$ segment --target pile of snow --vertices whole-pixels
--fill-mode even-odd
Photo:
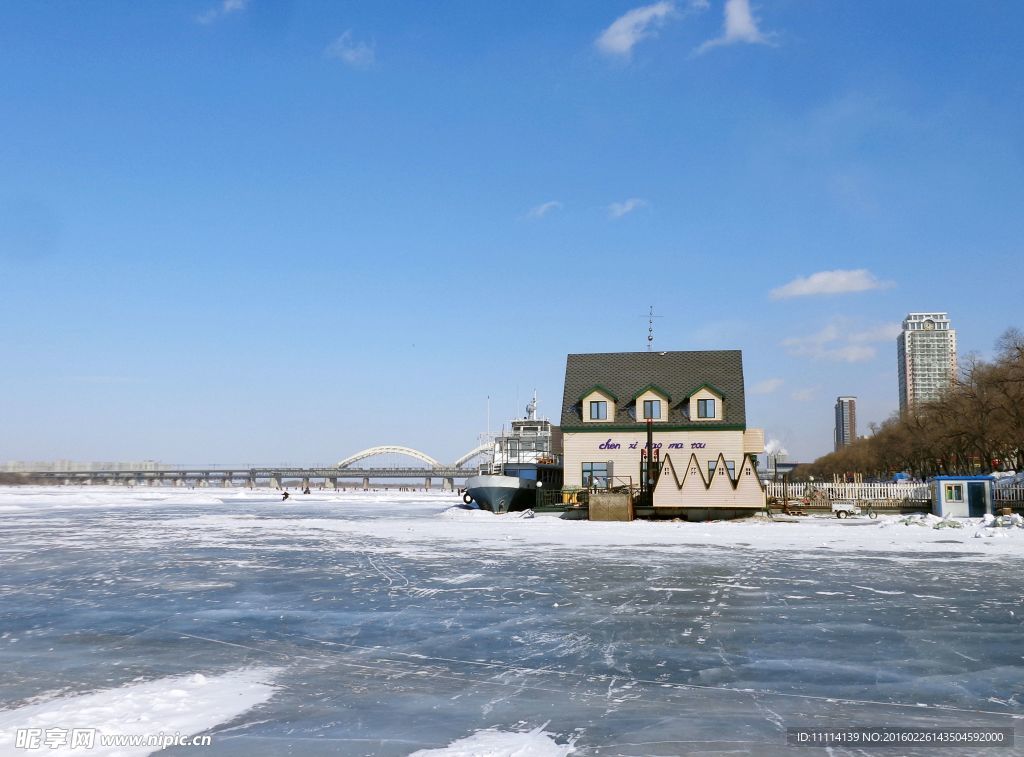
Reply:
[[[962,524],[955,521],[951,517],[943,518],[930,513],[916,513],[904,516],[894,516],[882,519],[880,523],[881,528],[895,525],[914,526],[918,526],[932,528],[943,528],[948,527],[963,528]]]
[[[543,731],[546,725],[521,733],[501,731],[496,729],[486,729],[454,742],[446,747],[415,752],[409,757],[566,757],[574,752],[574,742],[571,738],[567,744],[561,745],[554,740],[554,735]]]
[[[982,524],[986,527],[1003,527],[1014,528],[1012,527],[1024,528],[1024,517],[1018,514],[1004,515],[996,516],[989,514],[985,514],[982,519]]]
[[[913,526],[935,529],[964,529],[971,526],[975,528],[971,538],[989,538],[996,537],[1000,538],[1010,536],[1010,532],[1019,529],[1024,529],[1024,518],[1019,515],[994,516],[988,513],[981,518],[955,518],[949,515],[944,518],[928,513],[884,518],[879,524],[882,528],[896,525]]]
[[[100,746],[100,735],[186,736],[201,733],[231,720],[252,708],[269,700],[276,689],[269,682],[278,671],[274,668],[245,669],[210,677],[198,674],[164,678],[86,694],[68,697],[0,712],[0,754],[14,754],[16,731],[20,729],[85,729],[96,729],[94,747],[90,749],[71,748],[70,743],[56,749],[46,748],[41,750],[50,755],[78,754],[119,756],[146,755],[158,750],[150,746]]]
[[[1017,487],[1024,486],[1024,472],[1018,473],[1014,471],[1006,471],[1004,472],[993,472],[991,475],[996,479],[995,484],[998,487]]]

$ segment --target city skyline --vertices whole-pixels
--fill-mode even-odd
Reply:
[[[1024,80],[1019,52],[1024,5],[955,4],[931,14],[881,1],[839,5],[705,1],[479,4],[439,3],[428,12],[371,3],[324,4],[191,0],[178,4],[12,4],[0,11],[0,70],[5,71],[0,148],[0,301],[5,359],[0,375],[0,460],[126,460],[329,463],[376,444],[403,444],[450,461],[472,447],[478,433],[517,417],[536,388],[542,414],[557,415],[567,353],[644,351],[650,306],[655,307],[654,350],[742,349],[749,421],[801,462],[829,453],[834,439],[828,411],[838,394],[856,395],[862,429],[899,411],[894,343],[907,312],[948,312],[956,325],[960,354],[989,357],[1000,333],[1020,322],[1018,282],[1024,272]]]

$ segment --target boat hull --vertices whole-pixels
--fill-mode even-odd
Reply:
[[[499,514],[519,510],[528,509],[533,506],[535,499],[536,481],[503,475],[477,475],[466,480],[466,493],[483,509]]]

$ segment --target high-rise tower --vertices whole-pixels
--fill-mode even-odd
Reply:
[[[844,447],[850,445],[856,438],[856,398],[851,396],[841,396],[836,398],[835,415],[834,450],[838,451]]]
[[[936,399],[950,386],[956,374],[957,364],[956,332],[951,326],[947,313],[910,313],[903,322],[901,335],[897,336],[900,413],[916,405]]]

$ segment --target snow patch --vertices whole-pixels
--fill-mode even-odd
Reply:
[[[857,585],[850,585],[854,588],[865,590],[870,592],[885,595],[901,595],[906,592],[900,591],[891,591],[875,589],[875,588]]]
[[[273,667],[240,670],[216,676],[196,674],[164,678],[86,694],[71,696],[0,712],[0,754],[13,754],[16,730],[26,728],[97,729],[94,749],[86,750],[90,756],[126,757],[151,754],[160,747],[100,746],[99,735],[191,735],[201,733],[230,720],[271,698],[275,689],[269,682],[279,670]],[[83,750],[66,748],[43,750],[50,755],[79,754]]]
[[[460,505],[456,505],[446,509],[440,513],[440,517],[461,520],[465,519],[472,520],[484,519],[485,520],[492,519],[496,517],[494,513],[490,511],[476,508],[470,508]]]
[[[566,757],[575,751],[573,739],[561,746],[554,740],[554,735],[543,731],[545,725],[524,733],[508,732],[495,729],[485,729],[438,749],[418,750],[409,757]]]
[[[494,553],[525,550],[560,551],[569,557],[582,549],[601,548],[624,551],[641,545],[653,552],[673,552],[691,545],[732,549],[806,552],[823,546],[842,552],[886,552],[911,561],[917,553],[965,554],[992,561],[1024,551],[1024,520],[1019,517],[944,519],[928,514],[909,516],[880,515],[877,528],[848,528],[847,522],[833,517],[809,517],[787,524],[762,519],[709,523],[635,521],[627,523],[565,520],[539,513],[534,519],[523,513],[496,515],[488,511],[462,508],[453,492],[341,492],[319,501],[297,494],[295,503],[312,505],[299,513],[280,507],[280,494],[272,490],[223,489],[216,492],[168,488],[80,487],[0,487],[0,521],[28,525],[30,518],[62,511],[69,523],[75,522],[78,509],[157,508],[162,517],[150,522],[149,538],[187,532],[210,546],[237,546],[240,537],[257,549],[280,549],[279,540],[320,539],[331,533],[346,541],[358,540],[367,552],[446,558],[454,544]],[[962,523],[964,528],[945,526],[936,531],[934,525],[951,522]],[[195,506],[209,503],[209,512]]]

